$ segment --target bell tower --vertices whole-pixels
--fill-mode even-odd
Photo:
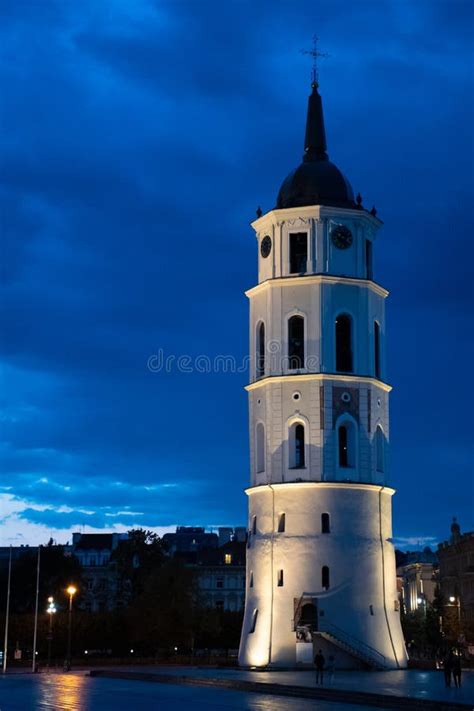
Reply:
[[[385,299],[389,293],[373,279],[372,255],[381,221],[363,206],[360,194],[355,199],[349,181],[328,158],[322,104],[317,82],[313,81],[308,107],[303,161],[283,182],[278,195],[276,207],[253,222],[258,248],[258,284],[246,292],[250,302],[250,347],[252,370],[248,387],[251,469],[249,496],[249,520],[246,603],[239,658],[243,666],[298,666],[312,663],[314,645],[335,656],[337,665],[348,667],[400,668],[406,666],[406,655],[400,623],[391,522],[391,498],[395,491],[388,485],[389,393],[385,367]]]

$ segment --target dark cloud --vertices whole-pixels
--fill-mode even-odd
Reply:
[[[375,255],[377,279],[392,291],[388,305],[392,399],[393,478],[400,491],[396,499],[396,532],[402,536],[443,536],[449,517],[455,513],[469,525],[468,498],[458,494],[471,481],[466,464],[470,404],[457,387],[447,386],[453,368],[464,368],[472,342],[466,323],[472,308],[472,289],[468,271],[473,258],[472,59],[470,30],[474,13],[470,1],[370,2],[351,6],[346,1],[277,3],[156,2],[152,0],[74,4],[48,0],[38,3],[2,2],[2,113],[0,206],[4,244],[2,275],[2,356],[6,366],[2,459],[6,482],[17,496],[32,503],[22,518],[54,527],[78,526],[88,509],[89,525],[101,527],[131,520],[123,511],[130,505],[143,525],[246,521],[246,503],[242,490],[248,481],[246,374],[149,373],[146,359],[161,348],[169,355],[233,354],[240,363],[247,352],[247,303],[241,292],[255,282],[255,245],[249,222],[258,203],[270,210],[283,177],[298,163],[302,150],[308,66],[300,51],[316,28],[330,57],[321,72],[330,155],[385,221]],[[438,494],[454,461],[458,483],[445,500]],[[411,485],[418,479],[428,502],[421,513]]]

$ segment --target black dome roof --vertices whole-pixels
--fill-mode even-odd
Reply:
[[[327,159],[326,161],[304,162],[287,176],[280,189],[277,200],[277,209],[312,205],[323,205],[343,207],[355,207],[352,187],[339,169]]]
[[[313,83],[312,92],[308,100],[308,110],[305,141],[305,151],[301,165],[289,174],[284,181],[279,191],[276,208],[280,209],[313,205],[324,205],[351,208],[355,207],[353,191],[351,185],[342,173],[334,164],[330,162],[326,150],[326,142],[321,98],[317,90],[318,85]]]

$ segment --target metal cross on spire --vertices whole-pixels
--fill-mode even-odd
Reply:
[[[300,50],[302,54],[309,55],[313,58],[313,62],[311,76],[312,85],[318,86],[319,81],[318,62],[318,58],[326,58],[330,56],[328,53],[318,51],[318,44],[319,38],[315,35],[313,35],[313,46],[311,50]]]

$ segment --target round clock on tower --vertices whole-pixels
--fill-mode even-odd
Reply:
[[[258,284],[246,292],[250,302],[250,346],[252,370],[248,387],[250,428],[251,480],[247,493],[249,501],[246,602],[239,657],[242,666],[303,666],[312,663],[315,644],[326,656],[333,654],[343,667],[400,668],[406,666],[406,655],[400,623],[391,522],[391,499],[394,491],[388,484],[389,392],[385,367],[385,299],[389,293],[372,279],[372,247],[382,222],[356,200],[346,176],[328,159],[321,98],[315,81],[309,98],[303,161],[282,183],[275,207],[252,223],[258,243]]]

